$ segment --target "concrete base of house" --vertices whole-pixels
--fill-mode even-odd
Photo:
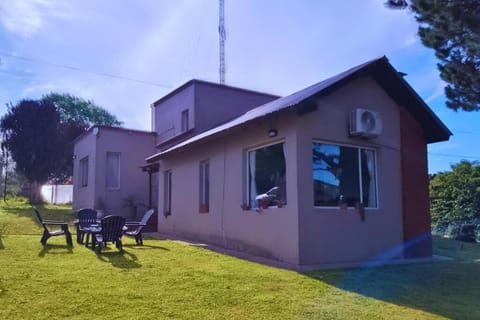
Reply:
[[[329,263],[305,265],[297,265],[269,258],[258,256],[248,253],[225,248],[217,245],[207,243],[191,241],[192,240],[176,236],[155,232],[145,234],[155,239],[172,240],[182,244],[204,248],[216,252],[249,261],[273,267],[291,270],[299,272],[307,272],[316,270],[329,269],[360,268],[369,268],[390,265],[396,265],[437,262],[453,260],[453,258],[443,256],[433,255],[433,257],[400,259],[378,260],[359,262]]]

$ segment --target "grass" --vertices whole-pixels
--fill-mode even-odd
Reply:
[[[147,239],[143,247],[134,245],[134,239],[125,239],[125,252],[120,254],[113,246],[100,255],[80,245],[68,248],[63,237],[52,238],[44,249],[39,242],[42,229],[35,221],[27,203],[17,199],[0,206],[0,319],[204,319],[445,319],[479,319],[480,283],[480,245],[462,243],[440,238],[434,238],[435,253],[456,258],[443,262],[371,268],[319,271],[303,274],[257,264],[172,241]],[[47,206],[39,208],[46,217],[73,220],[70,207]]]

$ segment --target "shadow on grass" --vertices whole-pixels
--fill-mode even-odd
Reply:
[[[0,225],[0,250],[4,249],[5,248],[3,243],[2,236],[3,238],[4,229],[2,225]]]
[[[112,251],[114,249],[104,248],[100,254],[97,254],[97,258],[102,261],[111,263],[113,267],[124,269],[140,268],[141,266],[136,255],[128,251],[124,250],[122,252],[118,251]]]
[[[169,249],[161,246],[157,246],[146,244],[141,245],[135,244],[131,243],[133,244],[123,244],[123,247],[126,247],[131,248],[137,250],[159,250],[170,251]]]
[[[480,255],[477,255],[477,259],[458,259],[453,261],[392,266],[359,268],[355,269],[318,271],[307,273],[306,275],[317,280],[322,281],[343,290],[390,303],[428,312],[448,318],[461,319],[480,319],[480,308],[477,307],[480,300],[480,259]]]
[[[40,251],[38,255],[39,257],[43,257],[47,254],[72,254],[73,252],[73,248],[72,246],[64,245],[50,244],[46,244],[48,245],[43,246],[42,250]]]
[[[0,284],[0,297],[1,297],[5,294],[6,290],[3,285],[1,281]]]
[[[5,227],[3,223],[0,223],[0,250],[1,250],[5,248],[3,243],[2,238],[3,234],[5,234]]]

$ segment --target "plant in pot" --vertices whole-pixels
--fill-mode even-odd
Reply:
[[[362,222],[364,222],[366,217],[365,212],[365,208],[363,204],[364,203],[358,202],[356,204],[356,208],[360,216]]]
[[[202,203],[199,207],[199,212],[202,213],[208,213],[209,211],[209,205],[203,204]]]
[[[266,200],[263,200],[259,201],[259,206],[263,209],[268,209],[270,203],[270,199]]]
[[[100,219],[104,217],[105,215],[105,204],[102,197],[98,197],[96,202],[95,209],[97,212],[97,219]]]
[[[130,209],[129,212],[129,218],[133,220],[136,218],[137,206],[137,202],[136,204],[134,196],[131,195],[123,199],[122,200],[122,206]]]
[[[251,209],[250,205],[245,203],[241,204],[241,206],[242,210],[247,211]]]

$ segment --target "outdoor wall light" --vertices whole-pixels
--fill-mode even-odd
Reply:
[[[278,131],[275,129],[270,129],[268,132],[268,136],[271,137],[276,137],[278,135]]]

